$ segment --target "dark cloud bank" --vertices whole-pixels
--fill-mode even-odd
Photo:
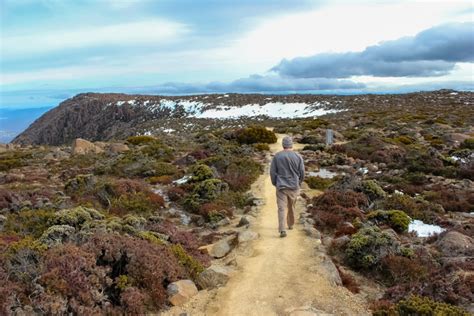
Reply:
[[[421,32],[413,37],[406,37],[391,41],[383,42],[377,45],[367,47],[363,52],[331,53],[318,54],[310,57],[300,57],[283,61],[271,69],[280,75],[296,78],[347,78],[353,76],[398,77],[430,77],[446,75],[452,70],[457,62],[474,62],[474,22],[462,23],[448,24],[434,27]]]

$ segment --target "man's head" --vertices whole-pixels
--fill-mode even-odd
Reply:
[[[282,145],[284,149],[292,149],[293,147],[293,141],[291,137],[287,136],[285,137],[284,137],[282,141]]]

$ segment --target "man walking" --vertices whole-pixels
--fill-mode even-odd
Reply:
[[[293,229],[294,221],[294,213],[296,201],[299,194],[300,187],[305,175],[304,164],[303,158],[297,153],[293,151],[293,143],[292,138],[287,136],[283,138],[282,142],[283,150],[276,154],[271,162],[270,173],[272,184],[276,187],[276,191],[280,237],[286,237],[285,219],[290,230]]]

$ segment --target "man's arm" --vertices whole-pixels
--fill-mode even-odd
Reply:
[[[304,161],[302,157],[300,156],[299,173],[299,184],[301,185],[304,180],[305,176],[305,172]]]
[[[272,160],[270,168],[270,173],[271,181],[274,186],[276,186],[277,170],[276,162],[275,161],[275,156]]]

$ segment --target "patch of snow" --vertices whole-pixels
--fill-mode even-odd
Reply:
[[[357,169],[363,174],[367,174],[368,172],[368,168],[365,167]]]
[[[218,106],[214,109],[207,110],[194,116],[197,118],[211,118],[215,119],[238,118],[243,117],[266,116],[274,118],[314,117],[334,112],[334,110],[328,111],[320,109],[314,109],[314,107],[305,103],[291,103],[271,102],[263,105],[255,104],[250,104],[239,107],[233,107],[222,105]]]
[[[169,129],[164,129],[163,132],[167,133],[171,133],[175,131],[174,129],[168,128]]]
[[[402,191],[396,190],[395,189],[394,194],[404,195],[404,193]]]
[[[318,177],[330,179],[333,178],[338,175],[338,173],[332,172],[324,168],[320,168],[320,170],[316,172],[308,172],[308,176],[318,176]]]
[[[116,105],[118,106],[122,106],[125,102],[126,101],[117,101]]]
[[[135,105],[136,100],[129,100],[127,103],[131,105]]]
[[[427,224],[419,220],[414,220],[409,224],[408,231],[411,232],[416,232],[419,237],[429,237],[429,236],[434,234],[438,234],[446,230],[440,226]]]
[[[222,97],[230,97],[228,96],[230,95],[226,94]]]
[[[457,95],[459,93],[455,92],[451,92],[450,95]]]
[[[145,131],[143,135],[146,136],[151,136],[152,135],[151,131],[146,131],[146,133]]]
[[[185,175],[185,176],[177,180],[176,180],[172,182],[176,184],[180,185],[178,184],[183,184],[187,182],[191,177],[189,175]]]

